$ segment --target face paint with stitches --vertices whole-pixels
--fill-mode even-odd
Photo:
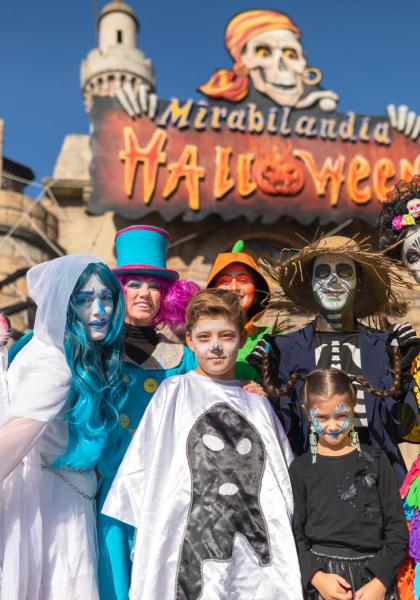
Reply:
[[[79,317],[84,326],[88,339],[94,341],[99,341],[105,338],[109,327],[109,322],[112,316],[114,309],[114,304],[111,292],[96,275],[91,275],[83,288],[76,293],[75,300]]]
[[[345,309],[350,306],[354,299],[357,281],[355,263],[352,259],[342,255],[336,255],[332,254],[317,257],[314,263],[312,278],[312,288],[315,299],[321,311],[330,313],[341,312]]]
[[[404,264],[410,271],[413,277],[417,283],[420,283],[420,223],[414,227],[410,227],[407,231],[402,247],[402,259]]]
[[[199,366],[205,372],[212,375],[222,374],[230,370],[235,363],[237,355],[241,342],[241,337],[237,327],[230,321],[224,317],[212,318],[200,317],[189,335]]]

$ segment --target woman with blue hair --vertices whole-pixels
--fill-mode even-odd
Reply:
[[[126,393],[121,371],[122,331],[124,319],[124,298],[117,278],[96,256],[68,255],[33,267],[27,274],[28,292],[37,305],[33,338],[20,350],[7,373],[8,397],[0,430],[0,479],[2,487],[0,497],[0,600],[98,600],[95,504],[97,477],[93,467],[105,475],[114,468],[113,463],[121,459],[118,455],[119,441],[118,411]]]

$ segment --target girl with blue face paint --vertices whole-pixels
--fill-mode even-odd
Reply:
[[[309,411],[309,417],[311,424],[311,438],[317,435],[318,441],[312,439],[311,448],[313,451],[313,462],[316,462],[316,457],[317,447],[321,448],[320,452],[328,455],[343,451],[346,454],[348,448],[354,447],[360,449],[355,433],[351,427],[352,409],[346,402],[347,398],[343,398],[338,395],[325,399],[313,399],[313,403]],[[352,445],[350,435],[353,439],[353,447]]]
[[[407,535],[402,505],[391,465],[383,452],[368,446],[361,446],[354,430],[352,420],[357,396],[351,380],[341,369],[316,369],[305,377],[301,393],[304,409],[310,423],[310,451],[294,460],[289,469],[294,498],[294,529],[298,550],[305,598],[312,600],[398,600],[395,580],[398,569],[404,559]]]

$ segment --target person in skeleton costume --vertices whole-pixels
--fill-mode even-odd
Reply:
[[[318,105],[321,110],[334,111],[339,97],[331,91],[321,90],[318,86],[322,76],[318,68],[308,67],[300,41],[300,31],[287,15],[278,11],[257,9],[241,12],[228,23],[225,33],[225,45],[234,60],[233,70],[222,69],[215,72],[207,83],[197,88],[208,97],[237,103],[244,99],[248,102],[257,101],[262,96],[281,106],[304,108]]]
[[[298,331],[268,340],[271,345],[266,353],[263,339],[251,355],[251,361],[262,357],[262,383],[271,398],[276,402],[280,417],[295,454],[299,455],[308,450],[308,423],[299,398],[300,381],[288,394],[276,399],[276,385],[271,385],[277,376],[281,385],[287,382],[293,373],[306,373],[316,368],[337,367],[357,379],[357,402],[354,412],[355,425],[361,442],[385,449],[400,484],[406,471],[397,443],[403,434],[413,426],[416,403],[407,371],[401,372],[401,363],[419,339],[405,336],[406,330],[394,325],[388,333],[361,324],[360,319],[379,317],[382,313],[401,316],[405,311],[402,295],[404,288],[410,287],[393,263],[380,253],[371,251],[368,244],[340,236],[331,236],[319,240],[292,254],[275,267],[265,262],[265,274],[282,287],[285,297],[304,313],[317,315],[314,321]],[[277,375],[270,370],[275,355],[278,359]]]
[[[258,372],[250,366],[246,358],[254,347],[264,334],[269,332],[271,328],[255,325],[264,315],[269,299],[270,292],[268,282],[251,256],[243,252],[244,242],[240,240],[234,244],[231,252],[218,254],[211,268],[206,287],[228,289],[238,294],[241,299],[241,304],[246,314],[247,322],[245,326],[247,333],[247,341],[239,351],[236,366],[235,375],[237,379],[259,381]]]
[[[69,255],[34,266],[27,273],[28,292],[37,305],[34,334],[12,363],[7,373],[8,403],[0,428],[0,572],[0,600],[98,600],[96,522],[95,499],[97,488],[96,467],[100,473],[106,473],[116,459],[119,448],[118,407],[126,392],[121,376],[122,332],[124,316],[124,299],[117,279],[97,256]]]
[[[407,181],[401,180],[388,195],[388,200],[383,204],[379,220],[380,246],[396,259],[400,259],[403,265],[409,269],[416,283],[420,283],[420,175],[415,175],[412,179]],[[417,415],[417,424],[404,438],[407,442],[415,443],[414,450],[415,459],[401,489],[401,493],[410,533],[408,556],[399,573],[398,582],[399,593],[402,600],[414,600],[420,597],[420,458],[419,454],[420,432],[420,426],[419,415]],[[415,383],[414,391],[416,395],[418,406],[420,410],[420,352],[414,359],[411,370],[411,374]]]
[[[161,384],[149,405],[122,463],[103,508],[104,513],[137,528],[129,599],[158,598],[162,600],[252,600],[293,600],[302,598],[299,566],[291,525],[293,509],[291,488],[287,468],[292,456],[285,434],[268,401],[245,391],[234,377],[237,352],[246,339],[244,315],[237,295],[222,289],[211,289],[198,293],[187,308],[187,343],[197,356],[198,368],[192,372],[170,378]]]

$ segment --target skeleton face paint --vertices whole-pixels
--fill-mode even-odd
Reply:
[[[241,58],[243,64],[249,69],[251,78],[256,89],[280,105],[295,106],[303,94],[303,76],[307,63],[303,53],[303,49],[295,34],[291,31],[286,29],[279,29],[260,33],[253,37],[246,45]]]
[[[353,259],[340,255],[331,254],[317,257],[314,264],[312,276],[312,288],[315,299],[322,313],[334,313],[341,312],[350,306],[354,298],[357,280],[356,277],[356,268]]]
[[[414,227],[410,227],[407,232],[402,248],[402,257],[403,263],[407,266],[416,282],[420,284],[420,223]]]
[[[188,338],[196,355],[199,367],[204,373],[213,376],[219,377],[231,371],[234,367],[236,360],[237,354],[241,344],[241,336],[236,326],[231,322],[224,318],[199,318],[196,324],[188,336]]]
[[[341,442],[347,436],[351,426],[352,410],[346,403],[342,401],[337,405],[336,399],[332,398],[312,407],[309,412],[312,424],[318,437],[330,445],[334,445]]]
[[[93,341],[98,341],[105,338],[114,309],[114,305],[111,292],[96,275],[92,275],[85,284],[84,288],[77,293],[75,299],[77,307],[77,311],[81,321],[84,325],[87,337]]]

